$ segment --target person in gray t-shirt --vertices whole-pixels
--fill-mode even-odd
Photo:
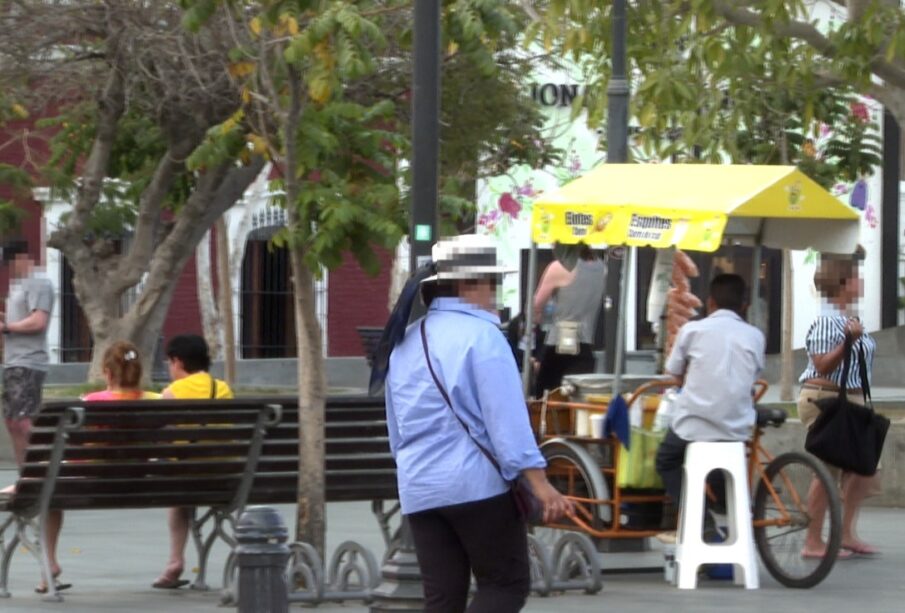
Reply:
[[[47,337],[48,324],[54,301],[53,287],[49,280],[39,275],[23,241],[11,241],[3,247],[3,261],[10,266],[11,282],[4,312],[0,312],[0,332],[3,336],[3,385],[2,402],[4,418],[12,440],[17,462],[22,466],[31,426],[31,418],[40,408],[42,397],[42,387],[48,364]]]

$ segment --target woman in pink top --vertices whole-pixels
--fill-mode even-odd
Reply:
[[[159,399],[160,395],[155,393],[142,391],[140,387],[142,375],[142,366],[138,350],[133,344],[126,341],[116,341],[105,351],[103,362],[103,371],[107,385],[106,389],[81,396],[83,401],[106,401],[144,399]]]
[[[107,401],[160,398],[159,394],[143,391],[139,388],[142,376],[142,367],[138,350],[131,342],[119,341],[112,344],[105,352],[103,362],[103,370],[107,388],[103,390],[83,395],[81,399],[85,401]],[[51,511],[48,521],[47,539],[49,560],[54,580],[60,575],[61,569],[57,560],[56,551],[63,518],[61,511]],[[34,590],[39,593],[47,593],[47,583],[42,582]],[[57,582],[57,591],[71,588],[71,584]]]

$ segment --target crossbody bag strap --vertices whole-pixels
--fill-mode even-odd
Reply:
[[[859,362],[859,376],[861,381],[861,385],[867,406],[872,407],[873,406],[869,381],[868,374],[867,364],[865,360],[865,354],[862,342],[857,345],[857,350]]]
[[[462,427],[465,432],[478,448],[487,458],[492,464],[502,477],[502,471],[498,462],[488,450],[483,447],[471,433],[467,425],[457,413],[453,407],[449,396],[433,368],[430,357],[426,333],[426,317],[421,320],[420,329],[423,349],[428,368],[435,383],[447,405]]]
[[[217,383],[216,378],[212,375],[210,375],[211,379],[211,383],[210,398],[212,399],[216,399],[217,387]]]
[[[854,351],[852,335],[846,333],[844,343],[844,350],[843,367],[841,375],[839,397],[843,399],[847,398],[848,379],[851,368],[852,355]]]

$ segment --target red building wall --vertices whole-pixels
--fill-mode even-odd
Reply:
[[[27,129],[27,133],[32,135],[27,142],[29,156],[33,159],[42,157],[47,154],[46,133],[35,129],[33,122],[26,121],[9,123],[5,131],[0,131],[0,141],[4,146],[0,148],[0,163],[20,168],[26,156],[25,146],[19,137],[23,130]],[[27,194],[15,193],[6,185],[0,184],[0,199],[16,202],[24,210],[25,215],[18,231],[14,233],[17,238],[22,238],[28,241],[31,256],[40,263],[44,262],[43,238],[41,232],[43,225],[43,211],[41,205]],[[8,268],[0,262],[0,306],[4,303],[8,287]],[[0,235],[0,242],[10,237]]]
[[[389,311],[387,305],[393,258],[393,253],[386,251],[379,251],[381,266],[379,274],[374,278],[362,270],[351,256],[347,256],[343,265],[329,274],[328,287],[328,357],[361,356],[365,354],[356,328],[360,326],[384,326],[389,316]]]
[[[175,289],[170,307],[161,333],[166,341],[176,335],[181,334],[203,334],[197,288],[195,258],[191,256],[186,264]]]
[[[332,357],[364,356],[364,352],[357,331],[357,326],[384,326],[389,314],[387,304],[393,256],[391,252],[382,251],[378,253],[382,267],[379,274],[373,277],[364,272],[350,255],[338,269],[328,273],[328,294],[327,333],[328,339],[327,356]],[[202,333],[196,283],[196,271],[194,258],[190,258],[179,280],[162,333],[165,339],[181,333]]]

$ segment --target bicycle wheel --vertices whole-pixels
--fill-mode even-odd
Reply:
[[[765,468],[765,476],[757,485],[754,502],[754,536],[760,556],[769,573],[784,586],[795,588],[810,588],[821,582],[831,570],[841,545],[841,505],[837,486],[823,465],[813,457],[800,452],[788,452],[777,457]],[[820,558],[804,558],[802,554],[808,530],[814,521],[822,521],[822,536],[826,546],[826,554]],[[822,488],[828,499],[827,510],[822,518],[811,517],[808,506],[809,488]]]

